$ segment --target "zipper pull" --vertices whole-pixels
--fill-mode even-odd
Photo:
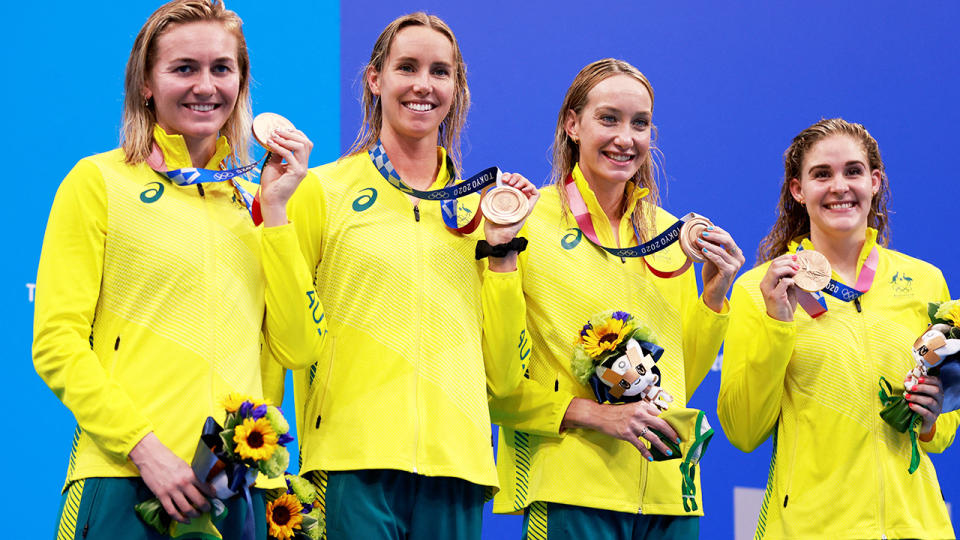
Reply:
[[[622,257],[620,257],[622,263],[625,264],[626,262],[625,257],[620,256]]]
[[[862,313],[862,309],[861,304],[859,300],[859,296],[853,300],[855,306],[858,313]]]
[[[418,223],[420,220],[420,214],[418,205],[416,205],[413,207],[415,219]]]
[[[196,184],[198,189],[198,192],[201,197],[203,197],[205,196],[204,189],[203,189],[201,184]]]

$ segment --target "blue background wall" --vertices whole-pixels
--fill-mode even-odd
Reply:
[[[333,159],[353,141],[359,122],[360,71],[381,28],[401,13],[423,8],[444,18],[458,35],[468,67],[473,105],[464,142],[465,169],[470,172],[494,163],[540,182],[548,175],[549,146],[562,96],[577,71],[591,60],[612,55],[632,62],[650,78],[656,92],[655,115],[668,183],[665,207],[674,213],[699,211],[730,231],[749,255],[772,222],[782,171],[782,153],[795,133],[822,117],[842,116],[865,124],[879,141],[893,189],[892,247],[941,266],[955,295],[960,291],[960,259],[956,255],[954,210],[960,198],[956,169],[958,56],[955,31],[960,5],[948,1],[908,5],[891,2],[688,3],[529,1],[492,0],[482,3],[368,1],[342,3],[293,0],[277,3],[232,0],[227,3],[243,17],[253,65],[255,111],[276,111],[289,117],[316,142],[311,166]],[[36,376],[29,359],[33,309],[30,295],[47,214],[58,182],[79,158],[117,146],[122,98],[123,69],[135,34],[155,5],[140,2],[116,3],[93,9],[80,2],[48,2],[40,9],[9,5],[0,38],[0,52],[6,72],[0,93],[6,120],[3,141],[7,156],[6,201],[8,258],[0,301],[7,305],[9,402],[22,411],[10,425],[17,428],[7,439],[9,488],[3,496],[4,535],[16,539],[50,534],[73,428],[73,418]],[[702,466],[706,516],[701,523],[705,538],[733,536],[733,486],[764,487],[770,451],[769,444],[748,455],[736,451],[724,439],[714,412],[720,372],[712,372],[694,397],[692,405],[706,410],[717,433]],[[935,458],[947,502],[960,503],[955,449]],[[519,518],[488,515],[484,525],[486,538],[517,537]]]

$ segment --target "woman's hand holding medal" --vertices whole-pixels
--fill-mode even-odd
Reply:
[[[484,231],[486,241],[492,246],[508,243],[516,237],[540,196],[538,189],[528,180],[519,173],[503,173],[499,184],[519,191],[522,195],[526,196],[526,212],[514,223],[501,224],[490,218],[484,219]],[[501,272],[508,272],[516,269],[516,262],[517,252],[513,251],[505,257],[489,257],[489,268],[494,271]],[[489,197],[489,191],[484,197]],[[506,201],[510,203],[516,201]]]
[[[697,236],[695,246],[699,248],[704,260],[702,269],[703,291],[703,302],[718,314],[722,309],[724,300],[739,270],[745,262],[744,255],[728,232],[718,227],[711,225],[701,230]]]
[[[287,225],[286,207],[287,203],[307,173],[309,156],[313,146],[309,138],[281,116],[270,113],[264,113],[257,116],[253,125],[254,135],[258,142],[272,153],[261,171],[260,205],[265,227]]]
[[[792,322],[797,305],[797,291],[794,279],[800,269],[797,254],[787,253],[772,260],[766,273],[760,283],[760,288],[765,304],[767,313],[771,318],[785,322]]]

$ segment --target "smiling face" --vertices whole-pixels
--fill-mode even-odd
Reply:
[[[189,148],[202,147],[212,149],[220,130],[233,112],[240,89],[240,71],[237,57],[238,39],[217,22],[194,22],[172,26],[156,40],[156,49],[143,91],[144,98],[153,100],[158,124],[169,134],[181,134],[185,139]]]
[[[833,135],[820,140],[807,151],[803,159],[800,178],[790,179],[790,190],[794,199],[805,207],[810,220],[811,238],[845,240],[851,238],[864,238],[872,201],[881,186],[882,173],[879,169],[870,170],[866,151],[860,142],[848,135]]]
[[[594,185],[603,184],[616,184],[621,186],[634,177],[642,164],[648,158],[651,139],[652,98],[643,84],[633,77],[625,74],[618,74],[601,81],[589,91],[586,104],[579,114],[568,109],[565,125],[566,133],[579,144],[579,164],[586,179]]]
[[[367,72],[367,82],[372,93],[379,98],[383,117],[382,136],[389,138],[429,139],[436,142],[440,124],[449,113],[455,91],[455,68],[453,46],[449,39],[439,32],[425,26],[409,26],[397,32],[380,72],[370,67]]]

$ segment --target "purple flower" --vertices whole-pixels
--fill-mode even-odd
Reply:
[[[580,333],[581,338],[582,337],[586,337],[587,336],[587,332],[592,329],[592,325],[589,321],[582,329]]]
[[[239,414],[240,412],[241,417],[249,417],[253,408],[254,408],[253,403],[249,401],[244,401],[241,405],[239,409]]]
[[[267,411],[267,405],[262,404],[252,409],[252,416],[254,420],[262,418],[266,415]]]
[[[291,435],[287,434],[289,433],[285,433],[278,436],[278,444],[282,446],[284,446],[289,443],[295,440],[294,439]]]
[[[620,320],[624,322],[626,322],[631,316],[630,314],[622,311],[616,311],[611,315],[612,319]]]
[[[308,514],[312,511],[313,507],[313,503],[309,503],[303,504],[302,502],[302,513],[304,514]]]

